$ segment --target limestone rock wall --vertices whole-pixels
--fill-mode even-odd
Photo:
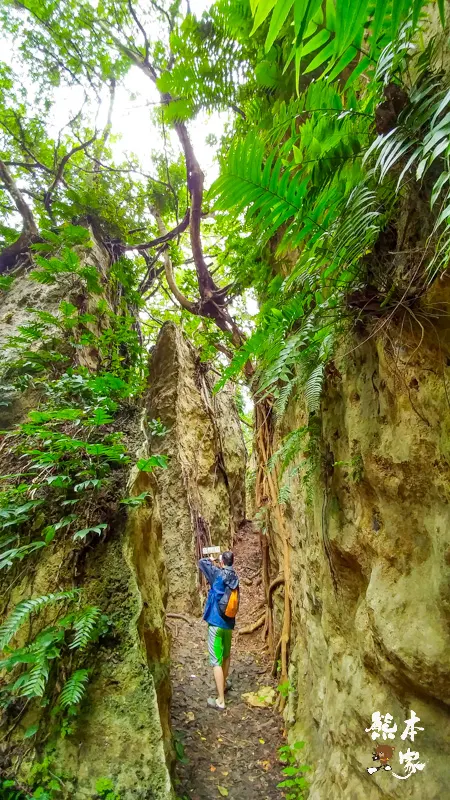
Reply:
[[[291,555],[293,624],[289,698],[287,712],[291,741],[306,741],[305,759],[313,768],[309,800],[377,800],[382,797],[439,800],[448,795],[450,728],[450,638],[449,634],[450,480],[449,329],[442,321],[420,327],[389,325],[388,335],[345,343],[347,355],[337,356],[328,373],[320,416],[319,434],[312,445],[320,465],[310,506],[306,503],[305,488],[298,477],[291,483],[292,495],[286,510]],[[368,776],[374,742],[367,732],[373,712],[390,713],[399,727],[392,745],[396,746],[392,771],[405,776],[405,768],[399,763],[399,751],[417,750],[426,768],[403,781],[384,770]],[[291,404],[277,431],[277,439],[306,422],[301,398]],[[421,730],[413,743],[399,738],[413,709],[420,718]],[[442,286],[426,301],[431,309],[443,301]]]
[[[132,800],[171,800],[173,796],[168,765],[171,757],[169,709],[170,687],[168,668],[169,648],[164,622],[167,585],[162,557],[161,528],[156,500],[152,498],[145,506],[131,512],[124,528],[89,567],[86,588],[97,603],[102,602],[120,634],[111,648],[102,648],[88,696],[88,701],[78,723],[75,736],[59,742],[58,757],[63,770],[75,776],[73,794],[67,793],[76,800],[91,800],[97,778],[108,775],[122,797]],[[139,491],[152,491],[148,478],[140,473],[137,478]]]
[[[97,543],[77,564],[82,605],[97,605],[108,617],[112,631],[101,639],[89,656],[90,680],[70,737],[51,736],[52,726],[44,708],[39,713],[35,705],[23,717],[7,747],[2,748],[2,765],[8,773],[26,784],[35,759],[48,756],[55,774],[64,776],[62,796],[66,800],[91,800],[95,795],[95,784],[101,778],[109,778],[124,800],[173,800],[170,773],[172,756],[169,714],[170,694],[169,667],[169,645],[165,627],[165,605],[167,597],[167,582],[162,553],[161,526],[153,479],[145,473],[134,470],[126,490],[128,494],[150,493],[144,506],[110,517],[110,533],[105,541]],[[11,592],[7,613],[23,598],[40,596],[69,587],[73,568],[73,542],[69,538],[44,551]],[[51,735],[44,750],[37,743],[37,753],[23,743],[23,732],[39,721],[41,731]],[[34,633],[51,620],[37,617],[29,633]],[[2,597],[12,578],[6,574],[0,586]]]
[[[225,548],[231,546],[234,532],[245,517],[245,478],[246,452],[231,388],[214,395],[212,391],[215,380],[178,327],[167,322],[162,329],[151,358],[147,411],[149,419],[159,419],[168,430],[164,437],[152,437],[153,452],[166,454],[169,458],[167,469],[158,473],[158,492],[169,587],[169,609],[177,611],[200,611],[197,570],[195,560],[202,547],[210,542]]]
[[[62,738],[59,717],[51,714],[51,705],[20,697],[10,708],[3,701],[1,712],[0,774],[28,787],[33,780],[33,766],[48,759],[50,768],[61,780],[61,800],[90,800],[97,796],[95,785],[100,778],[111,780],[121,800],[175,800],[170,775],[173,757],[170,718],[169,643],[165,626],[167,582],[162,546],[162,533],[155,478],[126,465],[113,471],[108,482],[91,500],[92,514],[108,524],[106,533],[75,544],[71,533],[60,532],[49,545],[0,574],[1,622],[20,601],[78,587],[81,607],[96,606],[107,616],[109,629],[86,651],[83,666],[91,670],[85,694],[75,718],[69,718],[71,733]],[[13,351],[5,346],[11,336],[19,334],[19,326],[32,321],[29,306],[56,315],[61,299],[78,300],[88,311],[95,298],[81,296],[79,283],[66,275],[54,286],[36,284],[23,269],[8,292],[0,292],[0,343],[4,364]],[[39,390],[13,391],[5,379],[0,380],[0,422],[3,430],[25,420],[28,410],[39,408]],[[149,455],[147,435],[141,409],[130,403],[115,424],[131,457],[130,462]],[[58,604],[33,614],[11,644],[21,646],[75,607]],[[5,437],[0,448],[0,473],[6,475],[21,469],[20,457]],[[53,670],[48,693],[54,702],[73,667],[72,657]],[[88,261],[107,277],[108,254],[101,244],[93,240]],[[52,501],[29,524],[36,540],[55,512]],[[95,371],[99,353],[87,346],[78,351],[78,362]],[[148,492],[145,502],[137,508],[121,505],[120,499]],[[35,737],[24,739],[24,732],[38,724],[38,731]],[[105,297],[108,303],[108,284],[105,276]],[[98,319],[97,329],[108,322]]]

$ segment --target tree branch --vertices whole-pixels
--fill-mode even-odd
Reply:
[[[97,132],[95,132],[93,136],[87,141],[72,148],[62,159],[57,169],[55,177],[52,183],[47,190],[44,196],[44,205],[50,217],[52,217],[51,205],[52,201],[52,194],[62,178],[66,164],[74,154],[85,149],[97,139]]]
[[[174,24],[173,20],[165,9],[160,6],[153,0],[151,0],[151,5],[158,11],[163,15],[165,16],[168,22],[169,28],[171,33],[172,33],[174,25]]]
[[[189,224],[190,214],[190,210],[188,209],[182,221],[171,231],[168,231],[163,224],[163,231],[162,235],[145,243],[133,245],[125,245],[123,248],[123,252],[132,250],[143,251],[155,247],[172,240],[178,237],[182,232],[186,230]],[[156,219],[156,215],[152,208],[152,212]]]
[[[24,228],[28,230],[30,234],[37,235],[38,231],[31,211],[24,199],[22,194],[16,184],[4,162],[0,160],[0,178],[13,199],[17,209],[23,218]]]
[[[149,50],[149,43],[147,35],[145,30],[138,18],[133,8],[131,0],[128,0],[128,7],[131,14],[135,22],[142,34],[144,39],[145,55],[145,62],[149,63],[148,62]]]
[[[16,242],[4,249],[0,255],[0,274],[4,272],[11,266],[22,251],[26,250],[33,239],[38,237],[38,230],[32,213],[21,192],[15,182],[5,163],[0,160],[0,179],[12,198],[16,207],[22,218],[23,222],[22,232]]]
[[[110,82],[110,98],[106,123],[101,138],[97,155],[101,157],[105,149],[112,127],[112,115],[114,106],[115,98],[116,81],[114,77],[111,77]],[[95,173],[94,183],[98,182],[99,177],[102,165],[97,157],[94,161],[94,175]]]
[[[52,169],[38,160],[34,154],[28,147],[24,138],[24,132],[20,122],[18,115],[14,114],[20,133],[19,137],[13,132],[3,120],[0,123],[0,127],[2,127],[20,147],[28,155],[33,159],[35,166],[49,173],[52,173]]]
[[[179,289],[174,278],[171,260],[167,247],[166,247],[163,254],[164,260],[164,268],[167,282],[172,293],[182,307],[194,314],[198,314],[198,305],[195,303],[188,300]],[[156,208],[152,208],[152,213],[156,220],[157,224],[162,236],[166,235],[167,233],[164,223],[160,214]]]
[[[105,34],[110,37],[118,49],[128,57],[135,66],[137,66],[155,83],[158,77],[156,72],[152,66],[148,61],[142,59],[141,53],[137,50],[133,49],[127,45],[123,44],[120,39],[119,40],[103,20],[98,20],[98,24]]]
[[[227,288],[221,289],[215,283],[209,271],[204,258],[201,239],[201,225],[204,175],[196,158],[185,123],[178,122],[174,124],[185,158],[188,190],[191,198],[191,205],[189,223],[191,247],[197,274],[200,300],[194,303],[185,298],[176,285],[169,255],[166,250],[164,257],[166,276],[171,290],[181,305],[192,313],[212,319],[222,331],[230,335],[235,346],[240,346],[246,339],[227,310]],[[156,84],[157,74],[153,66],[144,60],[139,52],[124,44],[114,35],[103,21],[99,21],[99,25],[112,40],[119,50],[130,58],[131,62],[137,66]],[[168,93],[160,92],[161,100],[164,105],[169,105],[173,97]],[[164,240],[161,235],[155,242],[159,245]],[[134,248],[129,246],[125,249],[139,249],[139,246]]]
[[[177,134],[185,156],[187,176],[187,183],[191,198],[190,236],[192,252],[199,282],[199,288],[202,300],[207,300],[213,297],[218,288],[211,277],[204,258],[201,240],[201,232],[200,228],[202,211],[203,189],[204,176],[196,157],[186,127],[183,123],[176,123],[174,127]],[[168,96],[164,95],[163,100]]]
[[[164,267],[160,267],[158,270],[155,266],[163,252],[166,246],[163,244],[159,249],[154,257],[150,258],[145,250],[142,254],[146,262],[146,272],[139,285],[139,294],[142,296],[149,290],[155,281],[164,270]]]

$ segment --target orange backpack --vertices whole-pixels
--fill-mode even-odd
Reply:
[[[226,587],[225,591],[218,604],[220,613],[225,617],[233,619],[235,618],[239,609],[239,599],[240,601],[239,587],[233,589]]]

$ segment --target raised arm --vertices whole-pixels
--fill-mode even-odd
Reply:
[[[199,568],[205,576],[211,587],[220,572],[220,569],[214,565],[212,561],[208,558],[203,558],[199,560],[198,565]]]

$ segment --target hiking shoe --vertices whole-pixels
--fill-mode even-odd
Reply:
[[[207,701],[207,705],[212,708],[219,711],[224,711],[225,709],[225,705],[224,707],[220,706],[217,702],[217,699],[215,698],[208,697]]]

